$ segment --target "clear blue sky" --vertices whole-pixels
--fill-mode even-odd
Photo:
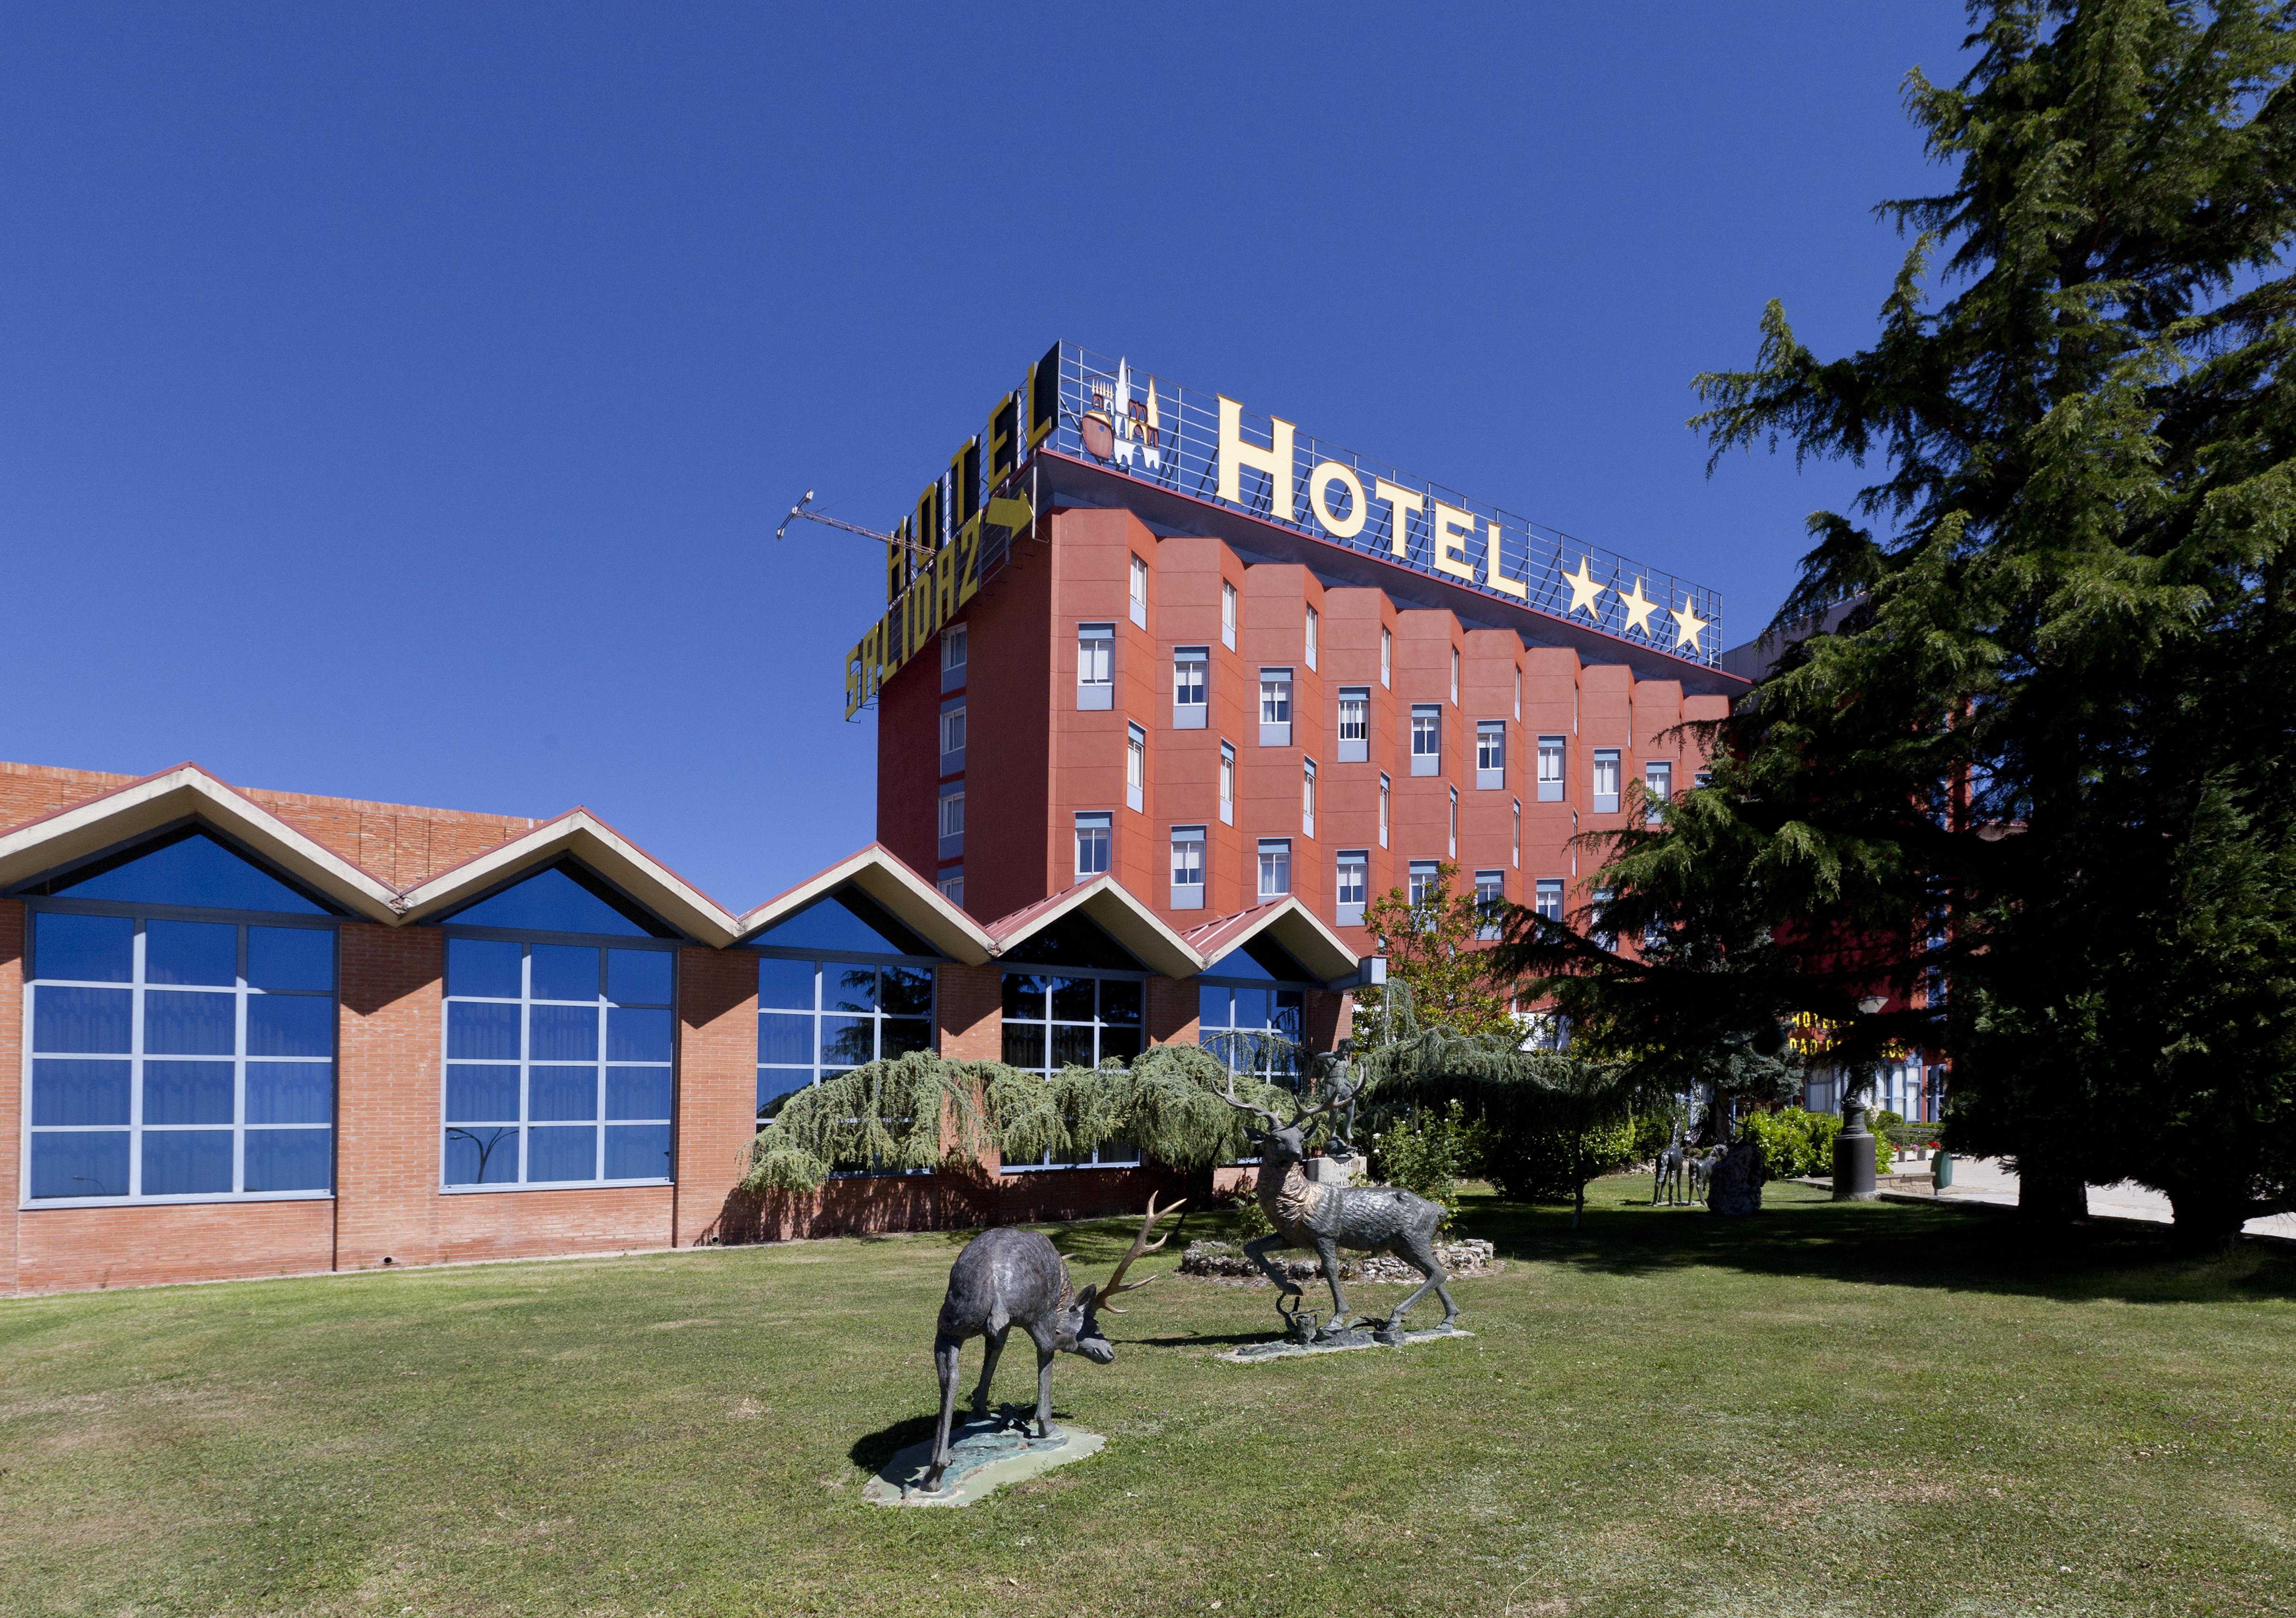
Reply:
[[[1958,75],[1958,4],[1753,5],[1025,7],[13,4],[0,25],[0,526],[10,667],[0,757],[140,774],[192,757],[238,784],[545,816],[583,801],[728,904],[750,905],[865,842],[873,825],[873,729],[842,720],[840,656],[882,604],[876,549],[813,528],[776,548],[771,530],[803,487],[854,520],[885,526],[1053,339],[1078,341],[1719,589],[1730,643],[1756,633],[1789,583],[1806,513],[1854,486],[1849,472],[1734,457],[1711,481],[1687,417],[1694,372],[1751,361],[1761,304],[1774,295],[1823,353],[1865,342],[1902,247],[1869,206],[1935,184],[1898,100],[1907,68]]]

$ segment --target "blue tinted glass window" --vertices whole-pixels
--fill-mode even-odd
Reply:
[[[515,999],[521,997],[522,948],[519,943],[452,937],[447,940],[447,995],[455,997],[465,996]]]
[[[145,957],[144,981],[148,983],[196,984],[231,987],[238,981],[237,960],[240,928],[234,924],[153,919],[145,923]]]
[[[596,1001],[600,993],[600,952],[595,947],[536,944],[529,947],[530,995],[534,999]]]
[[[529,1072],[529,1117],[539,1121],[594,1120],[597,1113],[597,1070],[594,1067],[533,1066]]]
[[[529,1131],[527,1179],[533,1182],[589,1180],[598,1178],[597,1152],[598,1132],[594,1126],[576,1127],[537,1127]]]
[[[815,988],[816,963],[809,960],[792,960],[762,956],[759,959],[759,1008],[810,1011],[816,1008]]]
[[[1234,991],[1234,1027],[1259,1030],[1267,1027],[1269,998],[1267,990],[1260,988],[1238,987]]]
[[[639,1120],[663,1119],[671,1115],[671,1075],[668,1067],[616,1066],[608,1068],[606,1116],[611,1120]]]
[[[492,1122],[516,1120],[520,1113],[521,1070],[513,1065],[449,1064],[444,1116],[452,1123]]]
[[[320,1191],[332,1189],[332,1130],[324,1129],[250,1129],[244,1137],[246,1190],[252,1192]]]
[[[521,1131],[515,1124],[496,1127],[447,1129],[445,1137],[444,1181],[448,1185],[517,1184],[521,1167],[520,1142]]]
[[[129,1053],[132,1047],[133,990],[43,986],[35,990],[34,1050],[45,1053]]]
[[[1229,991],[1225,986],[1201,984],[1200,989],[1200,1025],[1208,1028],[1231,1027]]]
[[[536,1004],[529,1006],[529,1060],[541,1062],[594,1061],[598,1055],[598,1014],[595,1007]]]
[[[35,1061],[33,1066],[32,1123],[34,1127],[50,1126],[127,1125],[131,1121],[133,1064],[126,1060]]]
[[[125,1197],[130,1191],[130,1134],[124,1129],[117,1132],[69,1131],[52,1133],[35,1132],[31,1137],[31,1197],[36,1198]]]
[[[809,1014],[760,1014],[759,1059],[762,1064],[800,1064],[809,1065],[815,1061],[815,1019]]]
[[[144,993],[144,1047],[147,1052],[169,1055],[234,1054],[237,1037],[236,1020],[239,997],[232,994],[153,990]]]
[[[247,1053],[251,1055],[329,1057],[333,1055],[334,1003],[331,998],[257,994],[247,998]]]
[[[865,919],[860,911],[866,900],[851,901],[833,894],[816,900],[746,941],[751,944],[789,949],[865,954],[922,955],[931,953],[914,935],[879,912]]]
[[[814,1069],[810,1065],[803,1067],[760,1066],[758,1078],[758,1112],[760,1118],[770,1117],[787,1096],[809,1087],[814,1080]]]
[[[34,971],[41,979],[127,982],[132,978],[135,924],[131,918],[41,912],[34,917]]]
[[[144,1063],[144,1122],[147,1125],[230,1124],[234,1121],[235,1064],[230,1062],[151,1061]]]
[[[449,1058],[516,1059],[521,1055],[521,1010],[517,1005],[450,1001],[447,1009],[447,1055]]]
[[[849,1012],[865,1012],[877,1008],[877,973],[875,967],[825,961],[822,969],[823,1009]]]
[[[879,978],[882,1009],[890,1015],[930,1016],[932,1007],[933,973],[930,969],[888,967],[880,970]]]
[[[528,932],[578,933],[644,937],[653,934],[618,907],[560,867],[553,866],[447,917],[453,924]]]
[[[324,908],[203,833],[194,833],[85,877],[62,879],[53,885],[53,892],[75,898],[196,908],[325,915]]]
[[[209,1195],[230,1192],[234,1187],[234,1133],[227,1129],[206,1130],[149,1129],[143,1134],[142,1189],[144,1195]]]
[[[608,998],[619,1005],[670,1005],[674,957],[666,950],[613,950],[607,951]]]
[[[874,1031],[877,1021],[873,1018],[829,1015],[821,1016],[821,1062],[824,1068],[840,1068],[859,1065],[875,1059]]]
[[[670,1062],[672,1054],[672,1014],[668,1009],[615,1007],[608,1011],[608,1060],[619,1062]]]
[[[329,1064],[278,1062],[247,1064],[245,1086],[246,1102],[245,1123],[257,1125],[332,1122],[332,1068]]]
[[[330,991],[334,988],[334,932],[327,929],[307,927],[271,927],[257,925],[247,928],[248,983],[264,990]]]
[[[670,1175],[670,1127],[667,1124],[610,1126],[605,1131],[606,1162],[603,1178],[611,1179],[662,1179]]]

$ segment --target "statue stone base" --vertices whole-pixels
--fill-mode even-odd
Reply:
[[[1215,1356],[1219,1360],[1246,1364],[1296,1356],[1338,1353],[1383,1346],[1406,1346],[1447,1338],[1472,1338],[1473,1333],[1455,1328],[1407,1331],[1390,1341],[1383,1334],[1365,1326],[1304,1342],[1291,1337],[1245,1345]]]
[[[928,1493],[918,1488],[932,1459],[931,1438],[898,1451],[865,1486],[862,1497],[872,1503],[891,1506],[967,1506],[989,1495],[1000,1488],[1095,1453],[1105,1445],[1105,1437],[1073,1427],[1056,1428],[1051,1438],[1035,1438],[1030,1410],[1007,1407],[992,1416],[966,1421],[952,1435],[952,1458],[939,1491]]]
[[[1751,1215],[1760,1211],[1762,1187],[1767,1179],[1766,1154],[1758,1140],[1742,1139],[1730,1146],[1710,1171],[1708,1204],[1711,1212],[1728,1217]]]

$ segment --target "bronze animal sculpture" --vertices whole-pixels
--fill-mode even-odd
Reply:
[[[1392,1254],[1422,1270],[1427,1280],[1398,1304],[1374,1337],[1382,1343],[1399,1343],[1407,1310],[1432,1288],[1446,1308],[1440,1329],[1449,1329],[1459,1313],[1431,1244],[1443,1213],[1439,1204],[1405,1190],[1385,1186],[1351,1187],[1311,1181],[1304,1171],[1307,1134],[1316,1120],[1352,1103],[1353,1090],[1339,1086],[1322,1105],[1301,1109],[1287,1124],[1272,1111],[1238,1098],[1232,1075],[1225,1098],[1233,1107],[1267,1121],[1266,1129],[1245,1128],[1261,1159],[1255,1195],[1276,1232],[1245,1244],[1244,1252],[1278,1287],[1284,1298],[1298,1300],[1303,1290],[1275,1267],[1268,1254],[1287,1246],[1312,1247],[1318,1254],[1332,1296],[1332,1316],[1315,1335],[1319,1340],[1337,1338],[1352,1325],[1339,1273],[1338,1248]]]
[[[1184,1205],[1185,1198],[1159,1211],[1152,1194],[1142,1228],[1106,1283],[1076,1291],[1064,1261],[1049,1239],[1037,1233],[1005,1228],[987,1230],[968,1244],[953,1264],[945,1300],[939,1314],[934,1350],[940,1402],[931,1460],[921,1487],[923,1493],[938,1492],[952,1456],[950,1438],[963,1343],[975,1335],[985,1338],[984,1364],[971,1405],[975,1418],[987,1415],[989,1388],[1009,1331],[1017,1324],[1036,1344],[1039,1383],[1034,1419],[1037,1438],[1051,1438],[1051,1368],[1055,1352],[1073,1352],[1101,1365],[1111,1362],[1115,1352],[1098,1324],[1098,1311],[1119,1312],[1109,1300],[1145,1285],[1155,1277],[1127,1285],[1123,1277],[1137,1256],[1161,1248],[1169,1236],[1150,1244],[1146,1238],[1158,1221]]]
[[[1673,1128],[1669,1144],[1655,1158],[1652,1206],[1660,1205],[1662,1196],[1669,1206],[1685,1202],[1684,1178],[1688,1155],[1681,1127],[1678,1123]]]
[[[1689,1192],[1691,1201],[1694,1203],[1706,1201],[1715,1170],[1726,1154],[1727,1147],[1717,1146],[1705,1153],[1691,1154],[1688,1160]]]

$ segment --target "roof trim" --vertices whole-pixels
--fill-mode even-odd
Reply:
[[[1205,965],[1203,957],[1139,899],[1104,873],[990,924],[998,956],[1010,956],[1028,940],[1066,916],[1081,910],[1152,972],[1177,980],[1199,974]]]
[[[1335,932],[1293,895],[1191,931],[1185,940],[1206,959],[1206,968],[1264,932],[1271,936],[1320,980],[1327,983],[1356,973],[1360,961]]]
[[[741,916],[736,925],[737,938],[744,940],[847,883],[856,887],[947,958],[972,966],[985,964],[996,950],[991,936],[914,869],[879,843],[873,842],[842,860]]]
[[[187,762],[0,833],[0,888],[12,887],[179,822],[193,819],[226,833],[302,883],[366,919],[388,924],[398,920],[398,895],[392,888],[246,797],[195,763]]]
[[[579,807],[406,891],[403,920],[408,924],[434,919],[442,912],[479,895],[524,871],[549,863],[560,856],[571,856],[694,941],[722,947],[734,941],[739,928],[732,914],[589,811]]]

